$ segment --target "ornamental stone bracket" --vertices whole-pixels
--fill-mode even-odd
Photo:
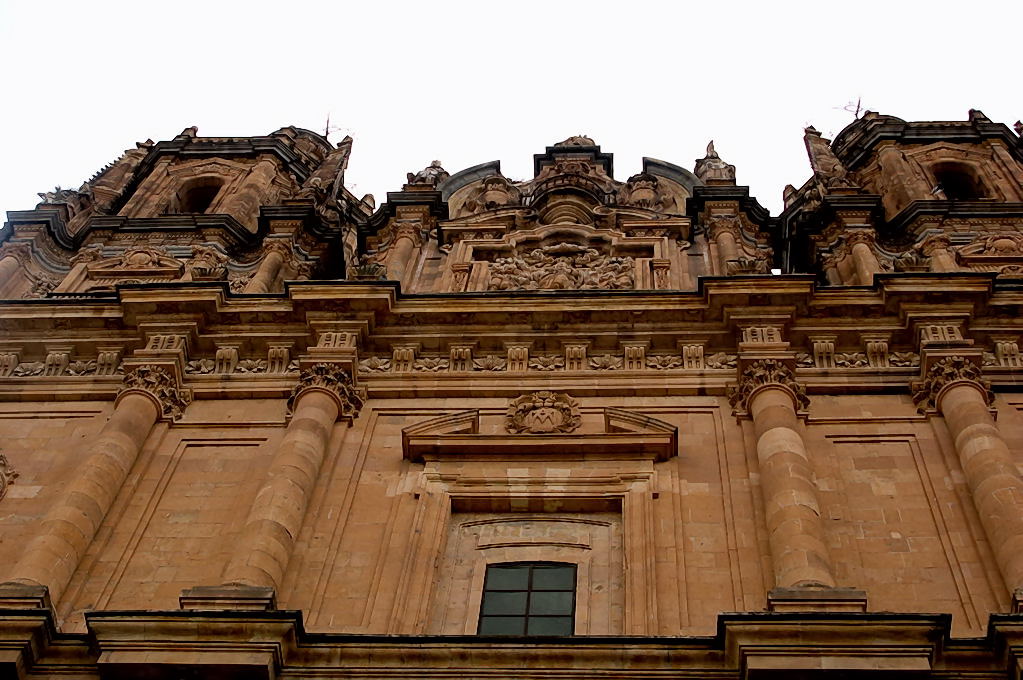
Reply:
[[[128,394],[141,394],[151,399],[157,407],[161,420],[176,421],[182,416],[185,409],[192,399],[191,390],[183,387],[179,372],[173,364],[165,364],[126,362],[123,380],[115,401],[115,405]]]
[[[775,386],[783,388],[789,393],[797,412],[806,411],[809,406],[809,399],[803,385],[795,380],[794,371],[785,360],[764,358],[752,361],[741,369],[738,384],[728,388],[727,395],[735,415],[744,415],[748,413],[749,405],[754,394],[764,387]]]
[[[364,402],[353,383],[351,375],[345,367],[337,363],[320,362],[307,367],[302,370],[297,384],[293,389],[287,401],[287,415],[289,419],[294,413],[296,404],[300,396],[309,391],[319,391],[334,399],[338,407],[338,419],[351,423],[359,414]]]
[[[980,351],[967,352],[925,352],[925,361],[922,361],[922,378],[911,385],[913,402],[921,414],[937,414],[943,393],[955,384],[968,384],[976,388],[982,395],[989,408],[993,405],[994,394],[990,388],[990,382],[983,379]]]

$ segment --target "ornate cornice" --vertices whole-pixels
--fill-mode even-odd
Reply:
[[[339,418],[352,419],[358,416],[364,400],[358,395],[352,382],[351,377],[341,364],[321,362],[304,369],[301,373],[297,384],[293,389],[287,403],[287,412],[289,416],[293,413],[300,395],[311,390],[323,392],[334,398],[338,406]]]
[[[140,393],[154,400],[160,411],[161,419],[176,420],[182,416],[184,410],[191,401],[191,396],[189,392],[181,387],[174,375],[164,367],[156,365],[144,364],[132,367],[124,376],[121,387],[117,396],[117,400],[130,393]]]
[[[730,387],[728,391],[729,401],[733,408],[742,411],[748,411],[749,404],[752,397],[760,388],[770,385],[780,386],[790,391],[795,405],[799,410],[805,410],[809,405],[809,399],[803,386],[795,380],[793,370],[783,362],[773,359],[760,359],[753,362],[744,368],[741,374],[738,385]]]
[[[970,383],[982,394],[988,406],[993,403],[994,395],[990,388],[990,383],[982,378],[982,369],[964,356],[954,355],[940,359],[932,364],[923,380],[914,385],[913,401],[921,413],[938,409],[942,393],[955,383]]]
[[[525,394],[511,401],[506,414],[505,427],[507,431],[517,434],[522,433],[545,434],[570,432],[578,428],[581,423],[578,403],[567,394],[548,391],[539,391],[529,394]]]

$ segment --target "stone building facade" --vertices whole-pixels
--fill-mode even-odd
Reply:
[[[535,155],[532,179],[512,181],[495,161],[450,174],[436,160],[377,205],[343,186],[352,139],[334,145],[315,132],[289,127],[260,138],[208,138],[189,127],[171,141],[139,143],[77,189],[48,192],[34,210],[9,212],[0,247],[0,676],[7,678],[378,678],[383,677],[1016,678],[1023,668],[1023,366],[1023,144],[1019,134],[973,110],[966,121],[912,122],[868,112],[830,141],[806,129],[811,180],[786,190],[784,211],[772,217],[710,145],[693,170],[651,158],[626,182],[615,178],[612,156],[586,136],[571,137]]]

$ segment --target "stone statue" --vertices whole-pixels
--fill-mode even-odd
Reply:
[[[571,136],[563,141],[555,144],[555,146],[596,146],[595,141],[590,137],[583,135],[574,135],[576,136]]]
[[[805,129],[804,139],[811,166],[817,179],[827,188],[855,188],[855,185],[848,176],[848,172],[831,149],[829,140],[822,137],[819,131],[811,126]]]
[[[735,166],[724,162],[719,156],[715,150],[713,140],[711,140],[706,149],[706,153],[705,157],[696,161],[695,174],[702,180],[723,180],[735,182]]]
[[[417,185],[421,185],[436,186],[449,177],[449,173],[441,166],[441,161],[433,160],[430,165],[417,173],[407,173],[408,184]]]
[[[298,198],[313,198],[318,205],[332,204],[343,192],[343,182],[351,151],[353,140],[350,136],[346,136],[324,159],[317,168],[306,180],[298,194]]]

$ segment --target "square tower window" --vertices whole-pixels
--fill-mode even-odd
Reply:
[[[487,565],[478,630],[479,635],[513,635],[517,636],[572,635],[574,630],[575,591],[576,587],[576,565],[551,562],[520,562]]]

